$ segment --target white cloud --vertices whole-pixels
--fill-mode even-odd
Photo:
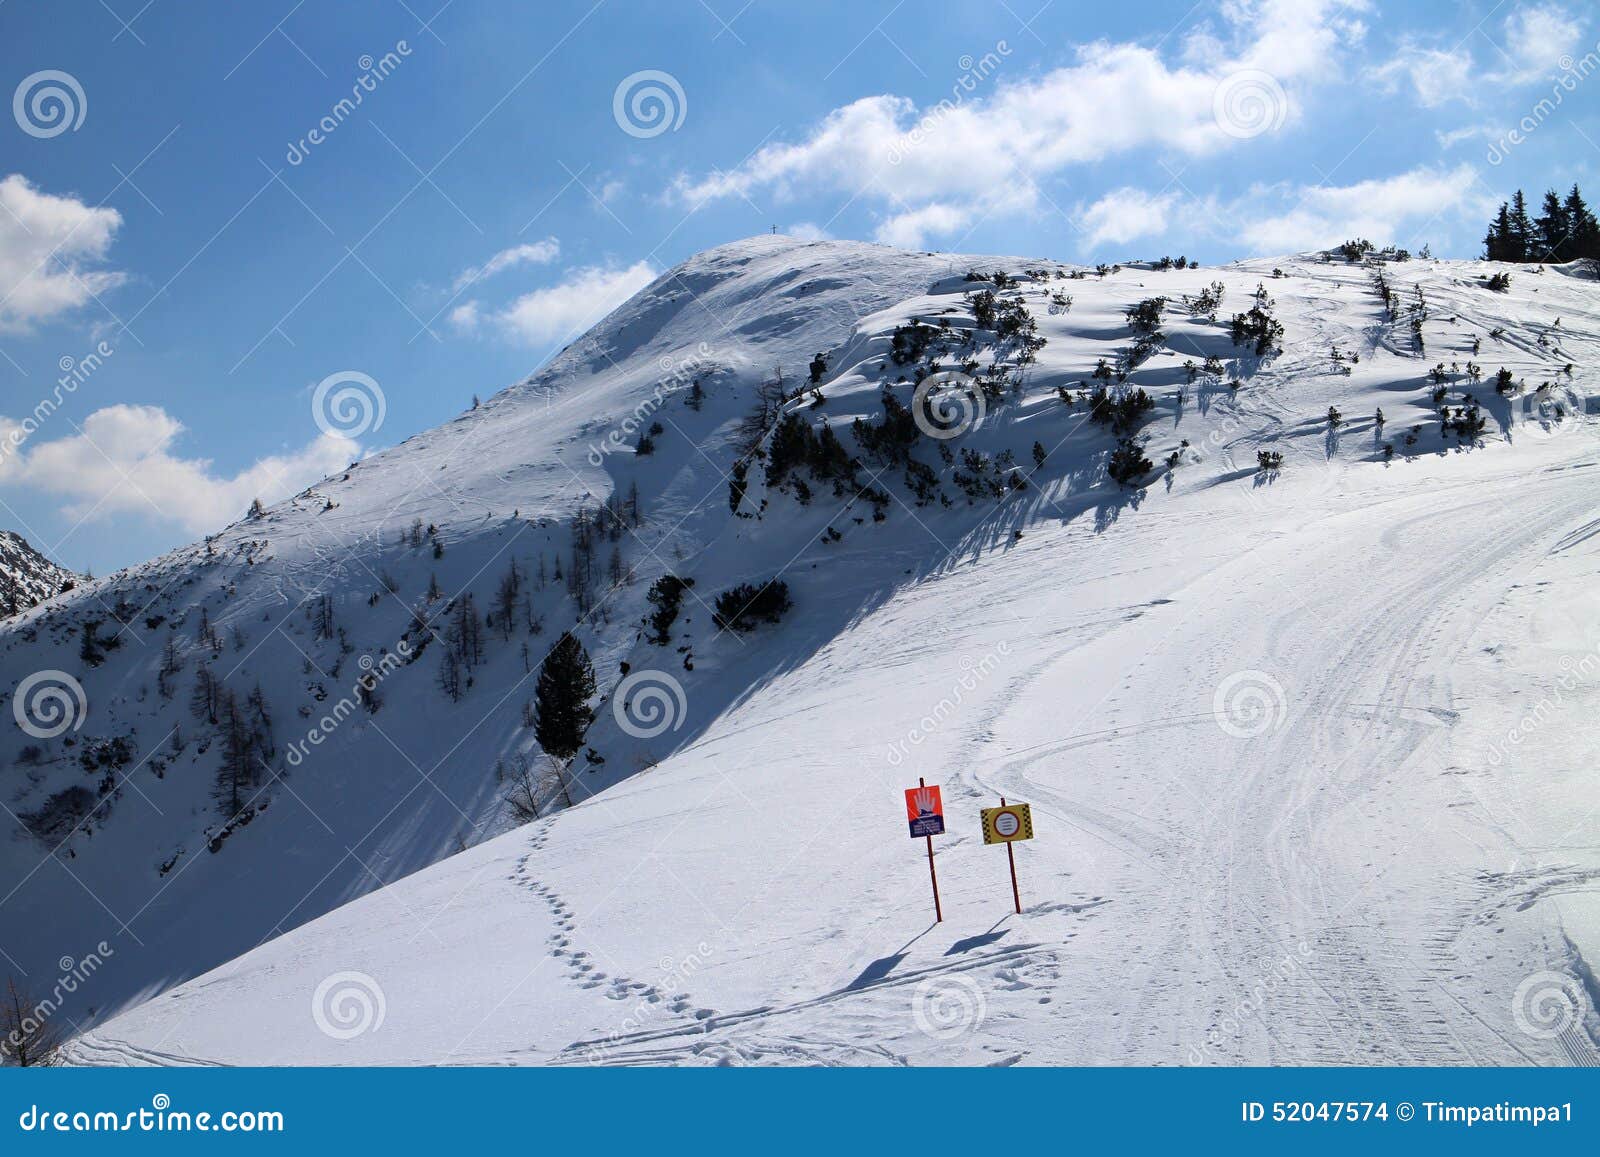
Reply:
[[[69,518],[91,520],[124,514],[174,522],[195,533],[212,531],[241,517],[254,497],[271,503],[341,469],[360,455],[359,446],[348,438],[324,434],[296,452],[263,458],[231,477],[216,472],[208,458],[182,458],[172,453],[184,426],[159,407],[118,404],[89,413],[78,433],[41,443],[31,440],[7,466],[4,481],[64,498],[64,512]],[[11,424],[0,418],[0,429]]]
[[[1450,130],[1436,130],[1434,136],[1442,148],[1451,148],[1468,141],[1481,138],[1490,139],[1495,136],[1495,130],[1490,125],[1469,125]]]
[[[519,245],[502,250],[481,265],[465,269],[455,278],[452,288],[458,294],[478,281],[495,275],[507,269],[529,264],[549,264],[560,256],[560,242],[552,236],[538,242]]]
[[[0,331],[29,332],[35,325],[70,312],[122,282],[122,273],[89,268],[105,259],[123,218],[115,209],[92,207],[70,196],[57,196],[41,192],[19,173],[0,178]]]
[[[1389,94],[1409,85],[1421,106],[1432,108],[1454,100],[1477,105],[1479,96],[1505,86],[1526,84],[1555,76],[1567,68],[1584,29],[1566,10],[1554,4],[1516,9],[1502,21],[1503,45],[1486,66],[1479,64],[1467,40],[1460,41],[1447,48],[1429,47],[1412,38],[1404,38],[1392,59],[1368,69],[1365,76]]]
[[[476,300],[469,300],[453,308],[449,315],[449,321],[456,330],[463,333],[476,333],[481,325],[481,304]]]
[[[591,325],[616,308],[657,277],[657,271],[649,262],[641,260],[626,268],[592,267],[569,270],[564,280],[557,284],[529,292],[495,314],[495,320],[507,335],[531,345],[545,345],[566,339]],[[475,311],[471,316],[475,322],[478,316]]]
[[[823,228],[808,220],[791,224],[785,231],[787,235],[801,241],[819,241],[831,239],[831,235]]]
[[[970,212],[948,205],[936,203],[890,217],[879,226],[876,232],[876,239],[883,243],[910,249],[924,249],[929,234],[947,236],[966,226],[971,217]]]
[[[1124,187],[1110,192],[1079,213],[1079,222],[1086,234],[1085,247],[1093,249],[1105,243],[1125,243],[1136,239],[1160,235],[1166,231],[1171,212],[1179,199],[1176,193],[1153,195],[1137,189]]]
[[[1505,51],[1510,60],[1507,69],[1507,78],[1525,82],[1552,76],[1563,70],[1560,62],[1576,45],[1582,30],[1580,25],[1563,9],[1553,4],[1519,9],[1508,15],[1504,23]]]
[[[1451,170],[1420,168],[1392,177],[1362,181],[1348,186],[1321,186],[1257,191],[1226,209],[1227,218],[1239,222],[1238,236],[1256,253],[1276,253],[1328,247],[1361,236],[1379,244],[1419,245],[1429,237],[1416,235],[1433,227],[1442,230],[1462,219],[1486,219],[1493,208],[1477,184],[1472,166],[1463,165]],[[1270,205],[1287,203],[1289,207],[1274,214]]]
[[[20,460],[20,450],[32,434],[29,424],[0,415],[0,483],[16,471]]]
[[[1188,38],[1179,64],[1142,45],[1100,42],[1080,47],[1074,64],[1009,84],[994,78],[992,94],[944,102],[919,110],[912,100],[892,95],[867,96],[832,111],[800,142],[768,144],[734,169],[678,178],[673,192],[687,204],[770,191],[780,199],[799,191],[831,191],[891,204],[896,212],[879,234],[918,238],[957,216],[1036,208],[1043,179],[1070,167],[1152,149],[1203,157],[1241,146],[1241,134],[1219,124],[1213,103],[1222,81],[1241,72],[1264,71],[1273,78],[1267,122],[1275,128],[1294,123],[1302,90],[1339,75],[1342,47],[1360,40],[1365,30],[1352,14],[1366,8],[1364,0],[1235,0],[1222,8],[1229,25],[1223,38],[1207,29]]]
[[[1437,243],[1464,226],[1475,240],[1482,223],[1493,212],[1494,203],[1476,180],[1471,164],[1449,169],[1422,167],[1403,173],[1342,186],[1260,185],[1227,202],[1128,188],[1114,190],[1077,214],[1086,235],[1086,247],[1160,237],[1178,229],[1187,240],[1202,234],[1223,240],[1249,254],[1266,255],[1324,249],[1354,237],[1415,248],[1426,242]]]
[[[1408,84],[1420,104],[1431,109],[1452,100],[1471,102],[1484,78],[1474,78],[1475,66],[1471,51],[1459,46],[1449,50],[1428,48],[1406,40],[1391,60],[1368,70],[1367,76],[1387,93],[1393,93]]]

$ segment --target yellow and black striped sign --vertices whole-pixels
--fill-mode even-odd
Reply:
[[[1007,843],[1034,838],[1030,805],[1023,803],[981,809],[980,813],[984,840],[986,844]]]

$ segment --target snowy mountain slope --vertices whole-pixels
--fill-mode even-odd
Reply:
[[[60,957],[81,958],[103,942],[116,954],[91,988],[60,1000],[73,1025],[194,974],[353,897],[471,844],[508,824],[502,769],[538,753],[522,715],[530,690],[522,645],[536,663],[549,639],[581,616],[559,575],[571,561],[571,521],[579,507],[639,489],[642,522],[605,546],[623,553],[634,582],[608,591],[599,554],[584,636],[609,687],[635,640],[647,583],[719,531],[725,499],[692,513],[734,453],[727,444],[754,384],[779,365],[796,374],[816,352],[848,339],[853,322],[949,274],[950,260],[848,243],[811,245],[765,236],[710,252],[666,274],[538,373],[442,428],[417,436],[197,545],[99,580],[18,621],[0,637],[0,687],[44,695],[57,685],[84,708],[58,736],[11,730],[0,753],[13,829],[0,845],[0,963],[33,989],[52,990]],[[223,744],[216,725],[195,717],[190,700],[202,665],[241,700],[260,687],[273,747],[268,770],[235,801],[215,798]],[[525,577],[521,625],[512,640],[489,630],[484,662],[458,704],[439,692],[438,654],[459,596],[471,593],[481,614],[513,562]],[[646,745],[612,729],[607,764],[591,766],[571,789],[582,797],[690,739],[717,710],[717,693],[705,692],[676,731]],[[389,671],[379,692],[383,709],[348,715],[363,673]],[[342,430],[371,417],[358,393],[319,416]],[[649,459],[632,453],[637,438],[657,417],[674,425]],[[83,660],[84,624],[93,622],[99,662]],[[706,398],[697,411],[683,401],[697,378]],[[740,688],[753,674],[737,668],[725,685]]]
[[[1595,448],[1588,436],[1513,454],[1421,459],[1393,469],[1330,466],[1340,485],[1178,487],[1098,534],[1087,520],[1038,522],[1015,547],[909,587],[658,768],[551,820],[511,833],[330,914],[89,1034],[73,1051],[81,1062],[374,1063],[1594,1063],[1593,1015],[1548,1038],[1516,998],[1530,976],[1577,977],[1576,944],[1592,945],[1597,852],[1583,736],[1561,730],[1596,706],[1591,678],[1515,760],[1493,768],[1490,753],[1555,669],[1530,657],[1542,646],[1573,658],[1596,647],[1595,539],[1569,545],[1591,518]],[[921,845],[904,837],[900,792],[919,773],[943,785],[950,833],[937,841],[946,922],[933,927]],[[1032,801],[1039,837],[1017,849],[1025,914],[1012,916],[1003,852],[979,842],[975,810],[1001,795]],[[1230,733],[1217,723],[1214,697],[1232,672],[1261,671],[1233,695]],[[1471,673],[1513,638],[1518,652],[1492,680]],[[1535,587],[1557,600],[1531,612]]]
[[[610,790],[304,926],[85,1037],[76,1054],[282,1061],[634,1059],[1019,1060],[1557,1059],[1549,1044],[1508,1027],[1510,993],[1539,969],[1581,978],[1594,924],[1537,897],[1589,887],[1596,840],[1578,824],[1555,864],[1542,820],[1514,831],[1471,794],[1500,781],[1481,745],[1516,709],[1459,674],[1482,623],[1525,637],[1503,600],[1584,524],[1596,444],[1584,401],[1599,326],[1592,282],[1515,267],[1509,292],[1489,291],[1482,263],[1407,262],[1385,269],[1402,305],[1389,316],[1365,267],[1296,259],[1203,270],[1121,269],[1102,278],[1028,277],[996,294],[1025,301],[1047,344],[996,393],[945,463],[928,437],[914,451],[937,481],[920,505],[915,478],[864,453],[858,484],[839,496],[813,476],[809,503],[757,462],[734,515],[726,477],[755,385],[779,365],[792,384],[818,349],[829,353],[820,405],[790,403],[810,423],[882,418],[882,390],[908,403],[928,355],[893,364],[890,336],[912,318],[952,325],[945,367],[998,352],[974,327],[966,271],[1040,264],[760,238],[704,254],[644,292],[535,378],[202,547],[96,584],[100,606],[170,583],[124,644],[86,668],[70,615],[30,615],[0,659],[12,681],[49,660],[83,679],[90,712],[77,746],[134,727],[138,756],[113,769],[116,792],[43,863],[36,838],[7,847],[22,884],[0,903],[4,950],[39,975],[109,936],[117,950],[71,1015],[164,987],[506,827],[500,764],[532,752],[524,658],[581,614],[563,584],[531,577],[566,551],[577,501],[639,489],[643,520],[617,539],[638,581],[597,593],[581,628],[608,693],[623,669],[669,673],[683,689],[661,729],[625,727],[604,701],[573,794]],[[222,644],[210,660],[244,694],[261,682],[280,759],[246,825],[219,828],[213,734],[188,711],[188,685],[209,650],[191,606],[203,599]],[[1165,347],[1130,373],[1157,401],[1142,427],[1151,460],[1179,462],[1122,489],[1104,477],[1113,436],[1085,416],[1091,370],[1130,345],[1127,308],[1166,294]],[[458,703],[439,690],[432,634],[408,631],[430,580],[487,608],[511,558],[518,558],[542,634],[487,632],[484,661]],[[929,932],[920,850],[901,836],[899,790],[920,774],[945,785],[952,834],[941,842],[947,923]],[[1019,851],[1029,912],[1009,920],[999,851],[976,843],[973,811],[1001,794],[1034,801],[1042,836]],[[358,673],[407,638],[425,652],[384,679],[378,713],[354,712],[292,769],[280,757]],[[309,1002],[327,976],[353,970],[373,979],[387,998],[384,1029],[345,1040],[320,1032]],[[790,616],[747,636],[714,630],[706,604],[717,590],[782,573],[795,598]],[[646,582],[670,567],[697,580],[667,648],[638,638]],[[1278,357],[1238,356],[1225,321],[1266,285],[1287,332]],[[1478,439],[1444,434],[1424,374],[1442,361],[1452,415],[1470,391],[1490,421]],[[32,816],[75,768],[57,747],[7,805]],[[175,619],[186,662],[170,701],[155,686],[163,638]],[[1531,389],[1507,400],[1464,370],[1476,336],[1487,378],[1504,364]],[[1176,299],[1224,283],[1221,321],[1185,317]],[[1420,357],[1403,308],[1419,282],[1429,303]],[[1291,949],[1292,978],[1272,982],[1272,1008],[1239,1013]],[[437,524],[441,555],[399,541],[416,518]],[[982,1007],[982,1024],[946,1035],[945,1014]],[[663,424],[652,456],[630,452],[649,421]],[[1257,473],[1258,449],[1284,453],[1281,472]],[[1600,642],[1577,614],[1571,653]],[[699,377],[707,399],[692,410],[683,379]]]
[[[78,578],[74,573],[52,562],[15,532],[0,530],[0,619],[29,608],[59,593],[65,585],[76,582]]]

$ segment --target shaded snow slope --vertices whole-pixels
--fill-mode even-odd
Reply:
[[[1579,758],[1559,727],[1494,753],[1535,688],[1600,645],[1585,589],[1598,428],[1586,408],[1600,319],[1591,282],[1515,267],[1509,292],[1490,292],[1484,263],[1390,263],[1398,310],[1380,305],[1369,268],[1298,258],[1188,271],[1135,268],[1067,280],[1049,263],[907,254],[872,246],[760,238],[711,251],[658,281],[532,379],[201,547],[103,581],[59,611],[35,612],[5,636],[4,682],[50,664],[82,677],[90,710],[77,742],[17,771],[8,807],[27,817],[81,769],[89,740],[133,732],[133,753],[101,807],[51,851],[21,833],[4,850],[19,885],[0,904],[4,950],[48,982],[55,960],[108,940],[117,952],[72,1010],[113,1007],[276,940],[99,1028],[74,1047],[77,1058],[339,1063],[550,1060],[952,1062],[1576,1060],[1592,1056],[1593,1016],[1550,1038],[1525,1031],[1511,1003],[1529,976],[1582,985],[1597,947],[1589,891],[1600,861]],[[924,358],[893,364],[890,335],[913,317],[971,333],[971,267],[1042,271],[996,293],[1024,301],[1047,343],[1026,367],[983,334],[941,358],[1014,364],[977,430],[913,447],[934,489],[855,446],[852,418],[880,419],[884,389],[907,405]],[[538,753],[522,720],[530,658],[578,619],[608,697],[627,665],[679,683],[664,728],[623,728],[605,697],[570,787],[578,806],[475,846],[509,825],[496,765]],[[862,455],[858,488],[771,486],[758,460],[734,512],[727,479],[756,384],[778,367],[793,387],[816,351],[830,354],[820,393],[789,405]],[[186,701],[202,660],[245,693],[261,682],[279,758],[245,824],[223,830],[214,787],[219,742]],[[1156,400],[1139,433],[1156,468],[1127,488],[1105,477],[1113,435],[1086,417],[1085,383],[1131,343],[1125,309],[1167,295],[1163,349],[1130,373]],[[510,638],[486,629],[483,661],[457,703],[439,689],[440,638],[410,628],[417,609],[445,628],[444,601],[470,591],[482,613],[513,558],[532,595]],[[642,521],[600,547],[638,575],[612,590],[600,575],[584,614],[550,564],[568,564],[575,507],[638,487]],[[904,832],[899,791],[921,775],[944,785],[950,835],[939,841],[947,920],[930,929],[925,862]],[[384,679],[378,712],[355,711],[292,768],[282,754],[384,649],[427,637],[422,656]],[[975,809],[1001,796],[1033,802],[1039,838],[1018,849],[1026,913],[1010,916],[1003,853],[978,840]],[[708,606],[717,590],[780,573],[796,605],[781,625],[718,633]],[[383,994],[383,1026],[345,1039],[311,1008],[346,972]],[[78,662],[81,618],[143,593],[154,600],[99,667]],[[1226,322],[1261,284],[1286,330],[1281,354],[1258,359],[1230,342]],[[664,648],[639,637],[646,585],[669,568],[697,582]],[[1486,422],[1476,439],[1443,432],[1426,372],[1442,362],[1451,417],[1474,395]],[[155,686],[162,645],[175,624],[185,663],[170,701]],[[1219,279],[1227,290],[1219,321],[1188,317],[1177,301]],[[441,555],[400,541],[415,518],[436,525]],[[1405,310],[1420,283],[1427,306],[1420,352]],[[1578,681],[1562,709],[1592,716],[1593,681]],[[1502,364],[1529,388],[1506,399],[1489,382]],[[220,633],[220,654],[197,638],[200,604]],[[322,594],[334,594],[330,637],[317,638]],[[632,451],[651,421],[663,426],[648,457]],[[1260,449],[1284,454],[1281,471],[1257,472]]]

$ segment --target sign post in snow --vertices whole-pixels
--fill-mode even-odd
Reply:
[[[1005,797],[1001,797],[1000,807],[979,809],[985,844],[1004,843],[1007,848],[1015,911],[1021,914],[1020,895],[1016,872],[1013,845],[1016,841],[1032,839],[1034,834],[1031,818],[1031,807],[1027,804],[1006,805]]]
[[[942,910],[939,896],[931,836],[945,833],[940,786],[927,786],[923,778],[919,776],[919,787],[905,790],[907,809],[911,838],[926,837],[929,870],[935,906],[936,922],[942,922]]]

